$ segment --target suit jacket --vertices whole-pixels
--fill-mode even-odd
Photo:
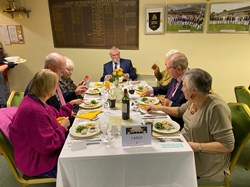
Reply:
[[[132,78],[130,79],[135,80],[137,76],[134,68],[133,67],[131,60],[127,59],[122,59],[121,57],[120,62],[120,68],[122,68],[124,73],[128,73],[129,74],[129,78]],[[112,74],[113,70],[113,62],[112,61],[105,63],[103,66],[103,74],[101,78],[100,79],[101,82],[103,82],[106,75],[108,74]]]
[[[172,105],[170,106],[180,106],[187,101],[185,98],[184,94],[181,89],[182,89],[182,82],[181,82],[174,95],[170,100],[172,101]],[[171,90],[171,89],[174,85],[175,81],[176,80],[172,78],[172,79],[168,85],[164,86],[157,87],[153,87],[154,93],[154,95],[159,95],[157,94],[165,95],[166,99],[168,95]]]
[[[181,82],[174,95],[170,100],[172,101],[172,105],[170,106],[180,106],[187,101],[185,98],[184,94],[181,89],[182,89],[182,82]],[[172,79],[168,85],[164,86],[157,87],[153,87],[154,93],[154,95],[159,95],[157,94],[165,95],[165,99],[168,96],[171,89],[174,85],[176,79],[173,79],[172,77]],[[171,116],[172,120],[176,121],[180,126],[181,127],[180,130],[183,128],[184,124],[183,120],[182,118],[178,118]]]

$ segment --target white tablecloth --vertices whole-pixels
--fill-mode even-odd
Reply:
[[[86,149],[79,149],[72,152],[72,137],[68,136],[59,158],[58,162],[57,187],[130,187],[197,187],[194,157],[193,151],[181,134],[173,136],[183,140],[183,142],[162,142],[152,137],[152,144],[146,146],[122,148],[121,141],[121,137],[114,138],[112,148],[108,149],[101,144],[87,145]],[[115,110],[111,110],[111,114],[121,116],[121,111]],[[82,121],[79,118],[75,123]]]

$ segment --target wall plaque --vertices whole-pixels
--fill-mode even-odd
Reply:
[[[49,0],[50,15],[53,35],[54,46],[58,48],[109,48],[115,45],[122,49],[138,49],[139,21],[139,0]]]

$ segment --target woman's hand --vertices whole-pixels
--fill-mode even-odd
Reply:
[[[80,95],[85,93],[86,92],[88,88],[85,86],[80,85],[76,88],[75,93],[76,95]]]
[[[70,124],[70,122],[68,118],[69,117],[65,117],[61,122],[60,125],[62,126],[67,130]]]
[[[76,100],[71,100],[69,103],[73,105],[79,105],[85,102],[81,99],[74,99]]]
[[[163,97],[157,97],[162,105],[163,106],[169,106],[169,105],[171,101],[171,100],[168,99]]]

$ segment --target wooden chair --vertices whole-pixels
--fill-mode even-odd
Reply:
[[[0,151],[3,155],[7,161],[10,167],[12,172],[19,183],[20,182],[22,185],[22,187],[26,187],[28,185],[33,184],[52,183],[56,182],[56,178],[49,178],[33,177],[29,177],[21,174],[18,170],[15,163],[13,151],[13,147],[12,145],[1,130],[0,128]]]
[[[235,94],[237,102],[240,103],[245,103],[250,109],[250,91],[247,86],[236,86],[234,89]],[[250,160],[249,160],[245,167],[247,170],[250,169]]]
[[[232,119],[232,123],[235,140],[235,146],[233,151],[231,155],[230,163],[230,167],[229,168],[231,174],[233,172],[240,155],[241,154],[243,149],[248,142],[248,141],[250,137],[250,111],[247,105],[242,103],[230,103],[228,104],[231,110]],[[230,187],[230,184],[229,179],[227,175],[224,176],[224,181],[225,187]],[[208,187],[203,185],[202,185],[198,187]],[[216,187],[214,186],[212,185],[212,187]]]
[[[15,106],[19,106],[19,105],[21,102],[24,96],[24,92],[11,91],[11,93],[7,101],[7,107]]]

